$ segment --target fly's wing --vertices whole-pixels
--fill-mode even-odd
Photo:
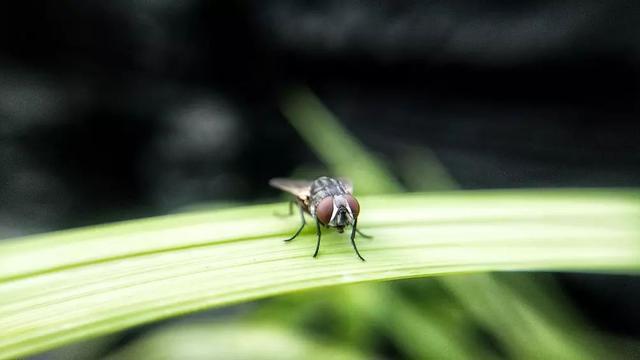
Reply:
[[[340,177],[338,179],[341,183],[346,191],[350,194],[353,194],[353,183],[348,179]]]
[[[292,194],[298,198],[305,201],[309,198],[310,194],[311,181],[303,180],[297,180],[281,178],[275,178],[268,181],[271,186],[284,191]]]

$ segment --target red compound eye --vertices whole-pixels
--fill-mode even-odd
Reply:
[[[318,219],[322,224],[326,225],[330,222],[333,212],[333,198],[330,196],[321,200],[316,209],[316,215]]]
[[[350,195],[346,195],[345,197],[348,204],[351,210],[354,217],[355,218],[357,218],[360,210],[358,201],[352,196]]]

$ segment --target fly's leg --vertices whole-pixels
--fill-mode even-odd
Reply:
[[[357,229],[355,230],[357,234],[364,238],[369,239],[373,238],[373,236],[362,233],[359,229]]]
[[[274,212],[274,216],[275,215],[279,217],[285,217],[293,215],[293,206],[295,202],[295,200],[291,200],[289,203],[289,213],[287,214],[283,214],[276,212]]]
[[[314,258],[317,257],[320,245],[321,235],[320,221],[316,218],[317,231],[317,243],[315,251],[313,256]]]
[[[289,238],[284,240],[285,241],[290,241],[296,238],[300,233],[304,227],[305,227],[306,223],[304,215],[304,211],[302,207],[303,206],[299,206],[301,221],[302,223],[300,227],[293,236]],[[292,211],[292,208],[290,204],[290,208]]]
[[[350,237],[352,245],[358,257],[363,261],[365,261],[365,260],[361,255],[358,250],[356,246],[355,239],[355,235],[357,231],[357,218],[354,222],[351,234],[351,237]]]

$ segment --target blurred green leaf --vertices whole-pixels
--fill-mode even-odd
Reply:
[[[341,302],[346,302],[350,311],[356,311],[361,314],[358,320],[371,319],[372,323],[383,329],[404,352],[407,358],[418,359],[472,359],[476,358],[487,359],[496,358],[474,335],[460,323],[450,318],[443,307],[448,305],[441,302],[431,303],[433,307],[428,309],[423,306],[413,304],[391,287],[379,287],[365,286],[361,283],[358,287],[345,287],[345,296],[340,296]]]
[[[106,359],[112,360],[145,359],[225,359],[230,360],[293,359],[336,359],[353,360],[370,358],[362,353],[346,345],[313,340],[304,334],[271,324],[251,323],[196,323],[182,324],[163,328],[128,346]]]
[[[459,188],[456,182],[434,153],[425,147],[409,146],[404,145],[402,153],[399,156],[398,167],[401,177],[407,185],[407,189],[411,191],[436,191],[451,190]]]
[[[442,282],[473,315],[486,328],[504,344],[510,358],[545,358],[584,359],[610,357],[612,353],[595,342],[596,338],[585,332],[584,325],[568,314],[558,314],[555,318],[553,313],[541,313],[540,300],[529,298],[524,298],[520,292],[516,291],[516,287],[506,286],[493,274],[477,274],[466,276],[452,276]],[[529,277],[522,277],[518,280],[527,283],[520,287],[537,287]],[[552,305],[557,307],[557,302]],[[467,296],[473,293],[473,297]]]
[[[400,187],[384,166],[370,156],[356,139],[348,135],[339,122],[327,108],[306,88],[297,88],[291,90],[282,102],[282,111],[293,126],[325,164],[334,172],[333,176],[347,176],[357,184],[357,193],[362,194],[379,194],[399,191]]]
[[[472,359],[476,358],[489,359],[495,358],[477,336],[476,329],[468,326],[468,322],[458,305],[442,296],[441,289],[430,286],[429,291],[421,291],[420,295],[427,296],[427,300],[416,304],[394,288],[381,283],[375,284],[365,283],[306,292],[298,294],[280,297],[261,306],[251,317],[264,321],[272,321],[299,329],[311,329],[317,336],[340,339],[361,349],[389,350],[380,348],[380,338],[387,337],[393,341],[401,358],[429,359]],[[435,282],[420,282],[432,286]],[[417,283],[404,281],[403,283]]]
[[[375,241],[359,240],[359,248],[368,261],[358,261],[345,235],[325,230],[319,258],[312,259],[315,235],[310,227],[295,241],[286,244],[280,241],[296,229],[297,218],[275,218],[272,212],[286,208],[286,204],[251,206],[208,212],[175,215],[41,235],[0,243],[0,358],[15,358],[94,336],[165,318],[208,308],[306,289],[359,282],[465,272],[508,270],[571,270],[637,272],[640,268],[640,192],[628,190],[579,190],[459,192],[362,197],[361,226],[375,236]]]

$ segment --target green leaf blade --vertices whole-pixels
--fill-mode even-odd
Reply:
[[[502,191],[460,192],[363,197],[362,227],[376,237],[372,240],[358,239],[359,247],[367,262],[358,261],[345,235],[325,230],[318,259],[311,258],[315,244],[315,235],[310,227],[295,241],[286,244],[280,241],[296,229],[298,218],[274,218],[273,211],[285,204],[252,206],[227,210],[166,217],[44,235],[0,245],[0,353],[0,357],[10,358],[27,355],[71,342],[165,318],[218,306],[314,288],[361,282],[482,271],[530,270],[609,271],[634,273],[640,270],[640,203],[637,191]]]

